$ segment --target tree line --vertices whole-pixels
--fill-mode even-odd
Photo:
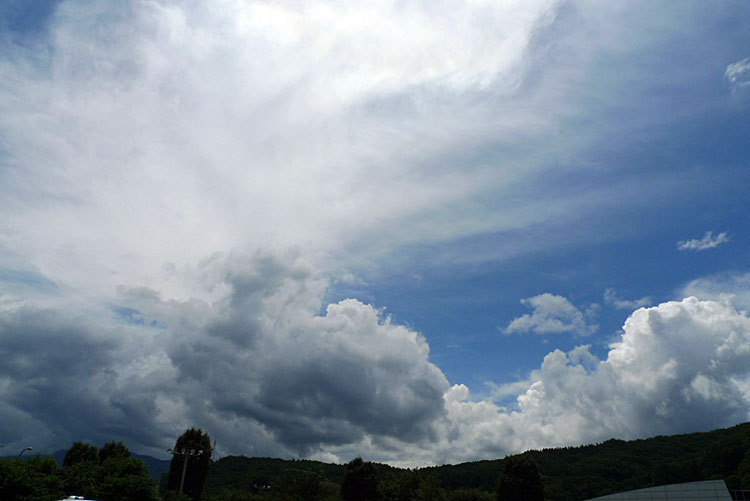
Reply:
[[[160,484],[152,480],[143,461],[131,457],[131,451],[121,442],[109,441],[100,448],[80,441],[75,441],[66,452],[60,467],[52,457],[38,455],[25,458],[0,458],[0,501],[55,501],[73,495],[99,501],[199,501],[211,459],[212,449],[209,436],[197,428],[190,428],[178,438],[172,451],[173,457],[169,472]]]
[[[290,460],[228,456],[212,462],[213,448],[208,434],[197,428],[189,428],[176,440],[169,470],[158,483],[150,479],[144,462],[131,458],[130,450],[121,442],[108,442],[100,448],[76,441],[66,453],[61,466],[49,457],[40,456],[0,460],[0,500],[53,501],[74,494],[101,501],[224,501],[279,500],[345,501],[354,500],[402,501],[423,500],[450,501],[573,501],[650,486],[722,478],[730,489],[750,489],[750,422],[730,428],[704,433],[657,437],[633,441],[611,440],[595,445],[536,450],[498,460],[487,460],[415,469],[401,469],[356,458],[344,465],[307,460]]]

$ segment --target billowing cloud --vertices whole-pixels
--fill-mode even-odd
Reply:
[[[682,251],[701,251],[718,247],[720,245],[729,241],[729,238],[726,232],[721,232],[714,237],[712,231],[707,231],[701,239],[695,239],[680,241],[677,244],[677,248]]]
[[[749,370],[746,361],[750,353],[750,317],[726,303],[689,298],[635,311],[624,325],[622,337],[601,361],[582,345],[567,353],[554,349],[525,382],[498,388],[504,397],[516,391],[517,405],[509,409],[488,401],[474,401],[466,385],[450,385],[441,370],[429,360],[429,345],[419,333],[393,322],[375,307],[350,298],[328,305],[320,312],[328,281],[295,252],[284,255],[215,256],[195,268],[174,271],[212,298],[165,299],[154,289],[124,287],[111,307],[78,315],[47,307],[5,308],[0,314],[0,353],[5,361],[0,368],[0,408],[5,416],[0,431],[21,445],[32,440],[38,446],[63,447],[76,438],[99,442],[116,436],[145,451],[164,449],[185,426],[196,424],[209,431],[223,453],[339,458],[343,460],[357,454],[401,464],[424,464],[499,456],[528,448],[588,442],[613,437],[629,438],[723,426],[747,419],[750,408]],[[531,305],[571,313],[570,303],[550,294],[529,299]],[[532,324],[542,329],[557,322],[551,318]],[[576,325],[574,313],[562,325]]]
[[[521,303],[533,309],[532,314],[526,314],[512,320],[504,330],[507,334],[530,332],[538,334],[560,333],[568,332],[580,335],[587,335],[595,332],[598,327],[588,323],[584,314],[565,297],[548,293],[544,293],[533,297],[522,299]]]
[[[323,315],[317,315],[326,282],[299,258],[257,255],[243,258],[212,258],[199,268],[207,289],[223,288],[226,292],[211,302],[198,299],[167,301],[148,288],[121,288],[115,313],[98,312],[98,318],[69,316],[50,310],[26,308],[3,312],[0,325],[0,352],[4,358],[2,397],[7,413],[18,420],[4,420],[4,437],[17,427],[31,430],[17,439],[58,442],[85,437],[99,442],[112,433],[140,446],[167,445],[171,435],[191,423],[200,423],[212,432],[226,452],[307,456],[328,448],[384,440],[418,444],[433,439],[444,412],[442,397],[449,385],[441,371],[428,361],[429,349],[422,335],[392,323],[377,310],[354,299],[328,305]]]
[[[598,360],[584,345],[568,353],[556,350],[546,356],[540,368],[532,374],[532,382],[526,391],[518,397],[518,410],[507,412],[489,402],[469,402],[468,389],[455,385],[446,397],[449,412],[467,442],[454,454],[468,458],[472,447],[489,454],[538,447],[592,442],[612,437],[632,438],[725,426],[747,420],[750,416],[750,369],[746,363],[750,352],[750,317],[725,304],[691,298],[636,310],[625,323],[621,340],[612,345],[606,359]]]
[[[632,310],[653,304],[653,300],[647,296],[633,300],[626,300],[618,297],[615,290],[611,288],[605,289],[604,298],[605,303],[613,306],[618,309],[628,309]]]

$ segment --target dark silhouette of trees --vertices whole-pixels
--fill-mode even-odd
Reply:
[[[111,458],[116,458],[127,459],[131,457],[131,452],[121,441],[117,442],[111,441],[106,443],[98,452],[98,459],[100,464],[102,464],[107,460]]]
[[[497,497],[499,501],[544,501],[544,491],[538,469],[536,463],[530,458],[523,456],[514,456],[506,459],[504,471],[499,481],[497,491]]]
[[[0,500],[36,500],[59,499],[64,496],[64,491],[57,464],[54,460],[48,457],[37,456],[21,461],[14,459],[0,459]]]
[[[323,481],[323,477],[319,473],[307,470],[293,468],[289,468],[281,471],[272,484],[274,487],[274,494],[286,501],[318,501],[322,496],[322,492],[321,485]]]
[[[445,490],[441,488],[438,477],[433,473],[431,473],[422,478],[420,483],[416,499],[420,501],[447,501],[447,496]]]
[[[143,461],[115,455],[107,458],[99,467],[98,491],[93,499],[98,499],[104,501],[155,501],[159,499],[155,483],[149,478],[148,471]]]
[[[347,464],[347,470],[344,477],[341,489],[341,496],[346,501],[359,501],[380,500],[378,488],[377,470],[373,463],[364,461],[358,457]]]
[[[420,486],[421,478],[418,472],[410,469],[404,472],[393,482],[395,492],[388,494],[396,501],[410,501],[417,498]]]
[[[205,433],[199,428],[190,427],[176,440],[167,481],[167,489],[180,492],[184,469],[184,482],[182,493],[186,495],[195,501],[199,501],[208,471],[211,459],[212,449],[209,435]]]
[[[142,461],[130,458],[130,454],[126,447],[120,443],[108,448],[103,463],[99,462],[99,451],[92,445],[76,442],[67,453],[63,461],[65,465],[61,470],[53,458],[37,456],[21,461],[15,459],[0,459],[0,500],[38,501],[56,500],[72,494],[102,501],[159,501],[158,493],[155,482],[150,479],[147,468]],[[112,450],[117,452],[106,457]]]
[[[96,447],[90,444],[78,441],[76,441],[66,453],[63,460],[63,466],[68,467],[78,463],[87,462],[98,462],[98,451]]]
[[[99,451],[95,446],[76,441],[65,455],[61,474],[63,489],[69,494],[83,495],[89,498],[105,501],[158,501],[158,494],[155,483],[149,477],[148,470],[142,461],[131,458],[130,450],[121,442],[107,442]]]

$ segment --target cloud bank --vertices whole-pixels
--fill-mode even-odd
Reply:
[[[635,311],[625,323],[621,340],[612,345],[606,359],[598,360],[584,345],[566,354],[558,349],[548,354],[517,399],[517,408],[505,409],[490,401],[473,401],[466,385],[450,385],[441,370],[429,360],[429,346],[421,334],[395,323],[371,306],[350,298],[321,308],[327,281],[299,255],[216,256],[189,273],[201,277],[203,289],[224,291],[213,299],[166,300],[150,288],[121,288],[116,306],[86,315],[72,315],[58,309],[25,307],[4,310],[0,324],[0,351],[5,361],[0,370],[4,436],[15,436],[18,444],[32,440],[62,447],[74,439],[103,440],[115,435],[138,447],[166,446],[188,425],[197,424],[209,431],[223,453],[345,459],[358,454],[399,464],[427,464],[498,456],[531,448],[596,441],[613,436],[631,438],[722,426],[747,419],[750,405],[747,358],[750,353],[750,318],[727,304],[690,298]]]

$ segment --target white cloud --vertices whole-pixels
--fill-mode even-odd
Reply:
[[[406,4],[319,2],[309,3],[218,0],[211,2],[124,2],[115,7],[85,0],[61,1],[37,57],[3,38],[0,62],[0,130],[4,168],[0,176],[0,245],[56,280],[105,294],[121,283],[163,285],[162,263],[191,264],[218,250],[302,246],[337,266],[353,246],[359,257],[408,242],[439,239],[517,224],[518,216],[501,210],[491,218],[457,217],[455,207],[491,185],[502,191],[529,166],[495,169],[467,160],[465,169],[455,169],[452,155],[475,151],[477,142],[521,136],[552,126],[528,113],[528,107],[510,99],[534,62],[529,53],[534,35],[554,21],[559,1],[459,2],[446,11],[427,1]],[[492,87],[492,98],[505,103],[502,121],[487,103],[472,105],[470,96]],[[548,217],[527,210],[527,221]]]
[[[620,24],[620,10],[586,4],[575,11],[556,0],[498,2],[462,1],[447,5],[431,2],[391,3],[317,1],[310,3],[215,0],[198,4],[186,1],[119,2],[116,7],[86,0],[64,0],[33,50],[0,39],[0,132],[4,167],[0,175],[0,268],[15,261],[57,281],[104,297],[120,284],[166,287],[163,263],[185,266],[221,250],[300,246],[337,277],[342,268],[355,269],[406,245],[451,241],[467,236],[502,233],[545,223],[567,221],[643,189],[641,181],[571,194],[538,181],[563,158],[576,158],[575,150],[601,132],[601,123],[582,134],[558,134],[582,113],[578,97],[591,82],[590,63],[613,45],[629,43],[604,28]],[[561,237],[559,232],[525,242],[512,239],[487,251],[512,255]],[[171,290],[164,293],[185,299],[191,291]]]
[[[695,296],[700,299],[709,300],[730,304],[738,308],[746,311],[750,311],[750,273],[721,273],[692,280],[677,291],[680,296]]]
[[[618,298],[615,290],[611,288],[605,289],[604,298],[605,303],[613,306],[618,309],[628,309],[632,310],[653,304],[653,300],[647,296],[634,300],[626,300]]]
[[[548,293],[544,293],[534,297],[522,299],[521,303],[533,309],[532,314],[525,314],[511,321],[504,330],[505,334],[531,332],[539,334],[570,332],[581,335],[587,335],[595,332],[599,326],[588,324],[584,314],[565,297]]]
[[[726,68],[725,73],[725,77],[729,82],[734,92],[750,86],[750,58],[746,58],[730,64]]]
[[[557,350],[547,355],[539,370],[532,373],[532,382],[518,398],[518,411],[508,412],[490,402],[471,402],[468,389],[457,385],[447,394],[446,403],[453,423],[460,430],[455,442],[455,458],[470,458],[474,449],[487,457],[524,449],[593,442],[615,437],[630,439],[649,436],[710,429],[747,420],[750,416],[750,400],[746,382],[750,376],[750,317],[728,305],[716,302],[687,298],[635,311],[625,323],[621,340],[612,345],[606,359],[599,360],[583,345],[568,353]]]
[[[714,248],[729,241],[729,238],[726,232],[720,233],[714,237],[712,231],[707,231],[702,239],[694,239],[677,242],[677,248],[682,251],[688,250],[697,251],[701,251]]]

